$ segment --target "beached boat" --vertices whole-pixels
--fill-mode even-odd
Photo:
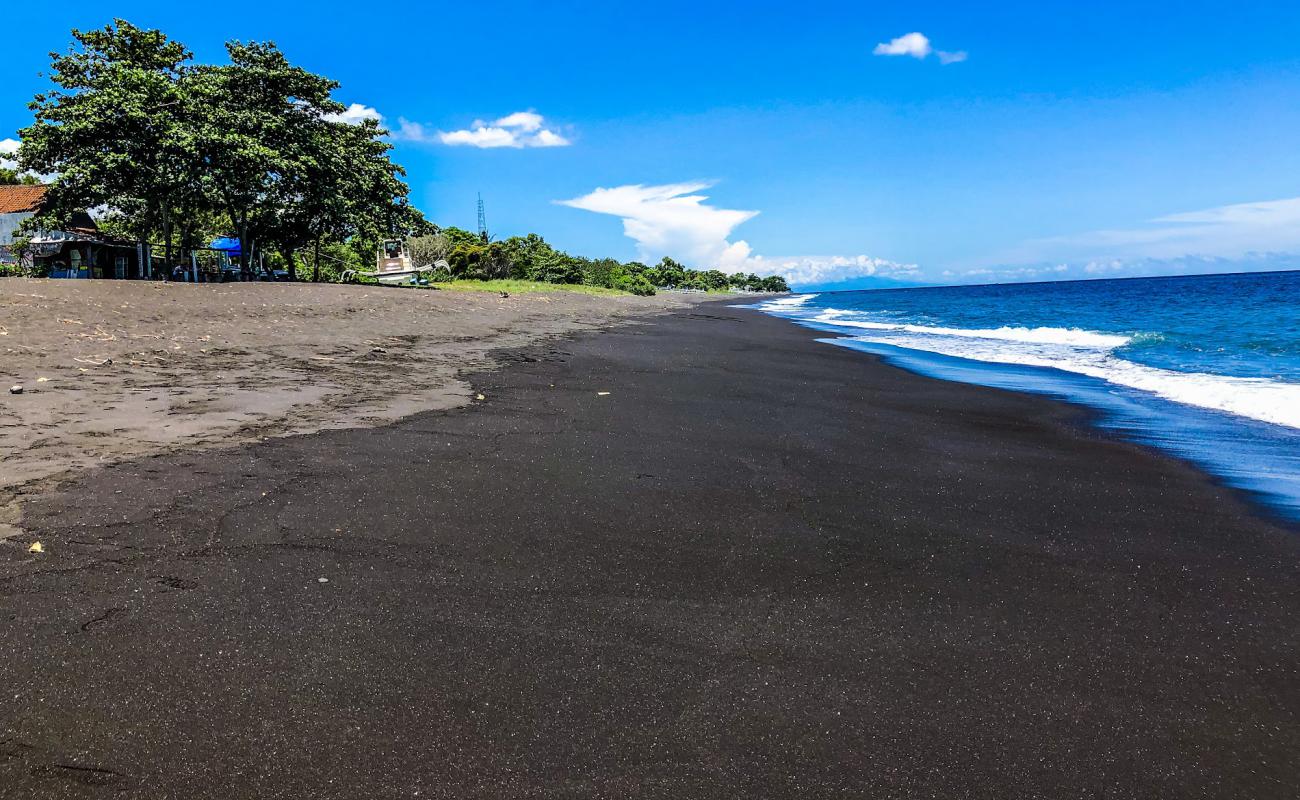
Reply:
[[[385,285],[418,285],[427,283],[427,273],[440,268],[444,269],[448,268],[447,262],[440,260],[431,265],[414,266],[404,241],[399,239],[383,241],[376,255],[376,271],[349,270],[342,275],[345,281],[355,277],[370,277]]]

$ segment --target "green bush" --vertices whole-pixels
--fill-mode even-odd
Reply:
[[[629,292],[636,295],[645,296],[652,296],[656,294],[655,286],[642,274],[624,273],[616,278],[611,288]]]

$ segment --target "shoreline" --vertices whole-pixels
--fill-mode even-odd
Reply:
[[[1160,457],[1173,459],[1194,469],[1256,511],[1262,519],[1300,531],[1300,498],[1292,485],[1281,485],[1284,476],[1262,471],[1253,474],[1237,465],[1225,466],[1216,461],[1214,440],[1197,441],[1197,432],[1223,433],[1211,426],[1216,415],[1228,416],[1227,425],[1268,429],[1272,425],[1252,419],[1236,418],[1222,412],[1187,406],[1176,408],[1175,414],[1201,418],[1199,427],[1184,428],[1172,435],[1170,431],[1157,428],[1149,430],[1131,424],[1134,417],[1104,400],[1083,399],[1099,395],[1094,383],[1106,390],[1116,389],[1133,393],[1141,392],[1050,367],[1020,366],[1022,370],[1053,374],[1047,388],[1033,388],[1004,379],[1003,365],[895,346],[872,343],[860,348],[836,340],[846,337],[838,336],[819,340],[878,358],[884,363],[922,377],[1041,397],[1076,408],[1081,412],[1080,426],[1090,433],[1141,447]],[[1152,396],[1141,399],[1156,406],[1179,406],[1175,402]],[[1088,386],[1085,390],[1073,392],[1049,387],[1072,383]],[[971,372],[969,380],[949,375],[954,372]],[[957,369],[946,368],[944,362],[965,362]],[[1249,451],[1256,443],[1248,441],[1243,443]],[[1289,436],[1294,435],[1291,429],[1282,429]],[[1153,416],[1159,411],[1144,410]]]
[[[1260,416],[1248,416],[1216,405],[1182,401],[1155,390],[1109,379],[1102,375],[1042,361],[983,357],[946,349],[876,338],[851,328],[856,322],[837,325],[835,321],[799,316],[778,302],[770,305],[756,304],[755,309],[820,334],[819,341],[876,357],[896,367],[928,378],[1039,396],[1088,409],[1093,417],[1093,426],[1105,435],[1147,447],[1201,469],[1217,482],[1242,494],[1260,513],[1292,527],[1300,527],[1300,429]]]
[[[48,547],[42,560],[3,546],[4,637],[13,644],[0,678],[14,692],[0,779],[35,796],[97,796],[72,771],[92,767],[113,790],[194,796],[458,794],[628,796],[1008,795],[1285,796],[1300,784],[1294,759],[1300,542],[1189,464],[1079,426],[1084,408],[1039,397],[927,378],[824,343],[790,322],[721,303],[503,353],[504,368],[466,376],[486,400],[373,428],[327,431],[211,451],[153,456],[94,471],[31,500],[29,521]]]

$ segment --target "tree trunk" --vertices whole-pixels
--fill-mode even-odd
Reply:
[[[313,267],[312,280],[315,284],[320,282],[320,253],[321,237],[317,235],[314,241]]]
[[[243,218],[237,221],[240,250],[241,274],[245,276],[252,276],[252,251],[251,242],[249,238],[247,222]]]
[[[166,271],[168,279],[170,279],[170,271],[173,264],[173,223],[170,208],[164,212],[164,259],[165,263],[164,268]]]
[[[282,257],[285,261],[286,265],[287,280],[292,281],[296,280],[296,265],[294,252],[292,248],[282,247],[281,252]]]

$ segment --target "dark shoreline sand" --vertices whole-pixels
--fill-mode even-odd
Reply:
[[[1300,539],[1188,465],[1088,430],[1081,410],[1045,399],[923,378],[815,340],[817,333],[747,310],[712,304],[631,327],[496,354],[508,367],[470,377],[486,400],[372,429],[334,430],[208,452],[154,456],[94,472],[28,501],[23,523],[50,551],[28,557],[16,539],[1,543],[0,797],[270,797],[1295,797],[1300,791],[1297,667]]]

